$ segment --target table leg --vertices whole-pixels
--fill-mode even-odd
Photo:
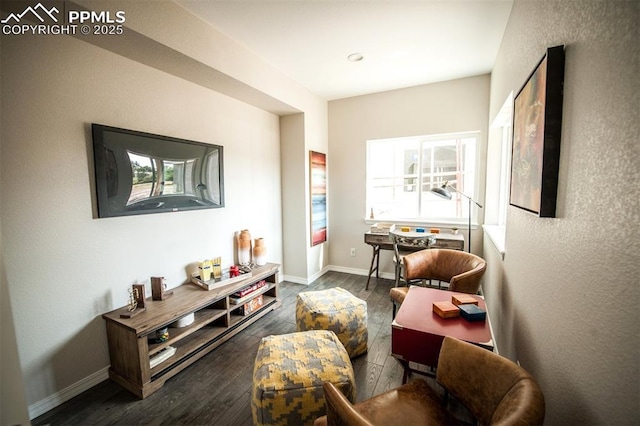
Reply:
[[[399,362],[402,364],[404,372],[403,370],[403,373],[402,384],[406,384],[408,380],[411,370],[409,366],[409,362],[403,360]]]
[[[403,366],[403,373],[402,384],[406,384],[409,378],[412,373],[416,373],[422,375],[436,379],[436,368],[427,366],[430,371],[424,371],[416,369],[412,369],[408,361],[398,358],[399,363]]]
[[[368,290],[370,280],[372,275],[375,270],[376,273],[376,278],[379,278],[378,272],[379,266],[379,253],[380,247],[375,245],[374,244],[373,249],[372,259],[371,262],[368,277],[365,290]],[[375,266],[374,268],[374,264],[375,262]]]

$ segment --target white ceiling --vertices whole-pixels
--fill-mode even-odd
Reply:
[[[383,1],[361,0],[175,0],[183,7],[246,47],[320,97],[330,100],[489,73],[493,67],[511,9],[514,0],[391,0]],[[364,55],[364,60],[350,63],[346,57],[355,51]]]

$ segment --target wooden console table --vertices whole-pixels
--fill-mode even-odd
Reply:
[[[269,263],[253,269],[250,277],[208,291],[190,283],[172,289],[173,295],[164,300],[145,299],[145,310],[132,318],[121,318],[122,308],[103,314],[106,324],[110,358],[109,377],[140,398],[145,398],[160,388],[169,379],[281,304],[278,295],[278,275],[279,265]],[[263,306],[245,315],[243,304],[230,303],[230,295],[239,290],[264,280],[267,284],[241,301],[246,303],[262,294]],[[169,338],[162,342],[153,342],[147,338],[192,312],[194,316],[194,322],[182,328],[169,328]],[[176,349],[175,354],[151,368],[150,358],[170,346]]]
[[[372,245],[373,251],[366,287],[367,289],[372,275],[375,271],[376,278],[379,278],[379,262],[380,250],[388,250],[393,251],[393,242],[388,234],[377,234],[367,231],[364,235],[364,240],[365,244]],[[444,248],[464,251],[464,238],[462,234],[441,233],[436,235],[436,242],[429,248]],[[404,251],[416,251],[424,249],[414,246],[406,246],[398,245]]]

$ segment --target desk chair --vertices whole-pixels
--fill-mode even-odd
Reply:
[[[357,426],[382,425],[386,426],[448,425],[462,424],[447,408],[448,396],[452,395],[470,411],[480,425],[542,425],[545,417],[545,402],[543,394],[535,379],[525,370],[511,361],[490,351],[448,336],[443,341],[438,363],[436,380],[444,389],[444,401],[424,380],[418,379],[354,405],[331,383],[323,383],[327,415],[316,419],[314,426],[336,425]]]
[[[393,303],[393,315],[395,319],[396,308],[400,306],[407,295],[410,283],[419,280],[429,280],[434,279],[449,283],[448,291],[475,294],[479,291],[480,281],[486,270],[486,261],[480,257],[468,252],[448,249],[430,249],[416,252],[403,256],[404,276],[407,286],[403,287],[396,286],[390,290],[390,297]]]
[[[436,242],[434,234],[422,232],[406,232],[394,230],[394,231],[389,232],[393,242],[393,248],[394,254],[393,259],[395,270],[395,287],[400,286],[400,280],[403,276],[402,270],[403,268],[403,258],[407,255],[422,250],[427,249]]]

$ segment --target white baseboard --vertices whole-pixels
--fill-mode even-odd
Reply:
[[[285,281],[297,284],[308,285],[309,285],[311,281],[309,279],[295,276],[287,275],[282,275],[282,281]]]
[[[93,374],[50,396],[29,406],[29,418],[32,420],[37,417],[60,405],[96,385],[108,379],[108,374],[109,366],[107,366]]]
[[[317,279],[326,273],[332,271],[364,276],[368,276],[368,270],[332,265],[328,265],[317,273],[308,278],[306,278],[288,275],[283,275],[283,281],[291,282],[298,284],[308,285],[312,283]],[[379,274],[380,279],[381,278],[394,280],[395,278],[394,273],[389,273],[383,272]]]
[[[369,272],[368,270],[352,268],[334,265],[330,265],[327,269],[331,271],[341,272],[356,275],[368,276]],[[392,273],[382,272],[378,274],[380,278],[394,280],[396,276]]]
[[[310,284],[323,275],[327,272],[331,270],[331,266],[327,266],[315,274],[307,278],[300,277],[288,275],[283,275],[283,280],[286,281],[298,284],[308,285]]]
[[[348,267],[332,265],[331,265],[326,268],[330,271],[340,272],[345,273],[356,275],[360,275],[367,276],[368,274],[368,270],[352,268]]]

